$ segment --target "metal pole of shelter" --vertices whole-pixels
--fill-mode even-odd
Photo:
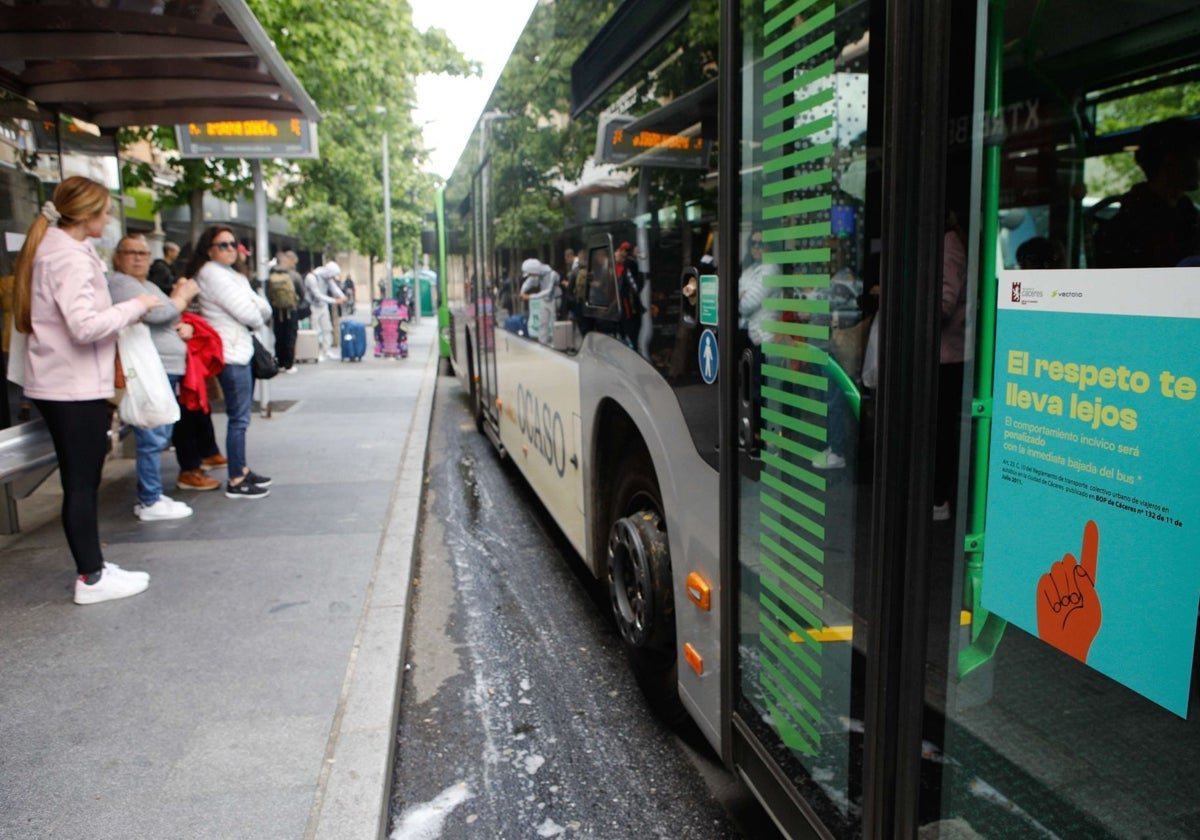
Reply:
[[[251,159],[250,164],[253,180],[255,211],[255,241],[256,273],[259,283],[260,293],[265,295],[268,267],[269,249],[266,196],[261,160]],[[270,380],[259,380],[260,411],[264,417],[271,417]],[[270,330],[263,330],[270,340],[266,346],[274,353],[274,341]]]

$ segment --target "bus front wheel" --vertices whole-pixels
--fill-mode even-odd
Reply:
[[[607,551],[607,585],[615,621],[628,650],[636,679],[653,710],[668,723],[680,722],[687,716],[678,696],[673,587],[668,539],[656,482],[646,460],[638,459],[623,463],[612,500],[612,523],[609,529]]]

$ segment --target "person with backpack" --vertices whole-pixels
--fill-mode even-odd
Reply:
[[[280,370],[290,374],[295,373],[299,370],[295,365],[295,348],[299,321],[309,316],[311,310],[305,298],[303,282],[296,268],[298,257],[294,251],[286,250],[277,255],[275,266],[271,269],[267,281],[267,297],[272,309],[276,356]]]

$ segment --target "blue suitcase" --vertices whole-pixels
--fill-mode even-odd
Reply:
[[[362,322],[343,320],[340,325],[341,343],[341,360],[361,361],[366,351],[367,346],[366,327]]]

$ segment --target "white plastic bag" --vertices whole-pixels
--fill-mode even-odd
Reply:
[[[146,325],[139,322],[122,328],[118,334],[117,344],[126,381],[125,392],[118,406],[118,412],[122,421],[138,428],[148,429],[175,423],[180,419],[179,407],[162,363]]]

